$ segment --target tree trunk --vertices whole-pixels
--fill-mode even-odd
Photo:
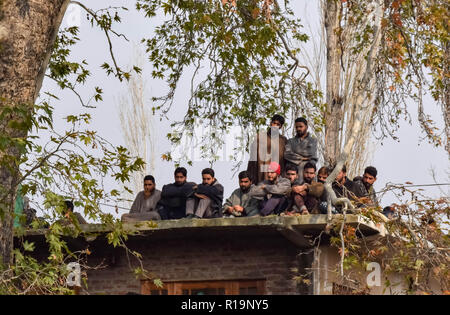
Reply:
[[[25,105],[29,114],[31,114],[42,83],[56,35],[69,2],[68,0],[7,0],[0,2],[0,113],[7,107],[14,108]],[[21,154],[17,147],[11,146],[0,152],[0,220],[0,263],[10,264],[12,260],[13,238],[13,215],[15,195],[19,178],[19,172],[17,162]],[[8,122],[14,120],[20,123],[24,120],[23,115],[11,113],[0,124],[0,134],[9,138],[27,138],[27,131],[11,127]]]
[[[444,77],[444,82],[445,88],[444,93],[443,112],[444,119],[445,125],[445,141],[446,149],[450,159],[450,80],[448,76]],[[445,51],[446,51],[446,60],[444,69],[446,74],[450,74],[450,43],[447,43]]]
[[[341,74],[340,70],[341,64],[341,50],[339,46],[339,38],[341,2],[334,0],[325,0],[324,15],[326,34],[327,59],[326,70],[326,98],[327,106],[325,116],[325,148],[324,157],[325,163],[331,165],[335,164],[340,152],[341,143],[340,140],[340,123],[343,119],[342,102],[342,97],[340,93]]]

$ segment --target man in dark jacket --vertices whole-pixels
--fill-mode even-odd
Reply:
[[[187,200],[186,211],[187,218],[213,218],[222,216],[222,205],[224,188],[217,180],[214,176],[214,170],[210,168],[207,168],[202,171],[202,184],[194,186],[194,195]]]
[[[186,217],[186,203],[188,198],[192,196],[195,183],[186,181],[187,177],[187,170],[183,167],[179,167],[174,171],[175,183],[166,185],[163,186],[161,193],[161,198],[158,203],[157,208],[162,220],[173,219],[180,219]]]

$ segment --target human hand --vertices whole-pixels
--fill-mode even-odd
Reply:
[[[202,199],[208,199],[208,197],[207,196],[203,194],[199,194],[195,193],[194,195],[199,198]]]
[[[239,212],[243,212],[244,208],[243,207],[239,205],[235,205],[234,208],[235,210]]]

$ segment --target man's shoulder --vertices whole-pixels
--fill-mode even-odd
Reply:
[[[239,188],[235,188],[237,189],[234,189],[231,195],[241,196],[240,195],[242,194],[242,190]],[[256,186],[252,185],[250,189],[250,190]]]
[[[289,179],[282,177],[278,179],[278,183],[283,184],[289,184],[290,187],[291,183]]]
[[[142,198],[143,198],[144,194],[144,193],[143,189],[142,191],[138,192],[135,198],[135,199]]]
[[[306,139],[310,142],[317,142],[317,138],[309,132],[308,133]]]
[[[157,189],[155,189],[153,193],[156,197],[157,196],[159,195],[160,197],[161,193],[161,190]]]

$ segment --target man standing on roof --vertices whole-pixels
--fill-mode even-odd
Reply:
[[[288,140],[285,148],[284,157],[286,161],[286,165],[291,164],[295,165],[298,170],[298,174],[302,174],[304,169],[305,164],[309,162],[316,164],[318,160],[317,153],[317,139],[313,138],[307,130],[308,126],[307,120],[302,117],[295,120],[295,124],[296,136]]]
[[[251,145],[250,150],[250,158],[247,169],[253,183],[259,183],[264,180],[268,180],[268,167],[271,161],[276,162],[280,165],[281,173],[284,173],[284,156],[285,146],[287,142],[287,138],[280,134],[285,121],[284,117],[280,115],[274,115],[271,120],[270,126],[267,132],[262,132],[258,133],[256,138]]]

